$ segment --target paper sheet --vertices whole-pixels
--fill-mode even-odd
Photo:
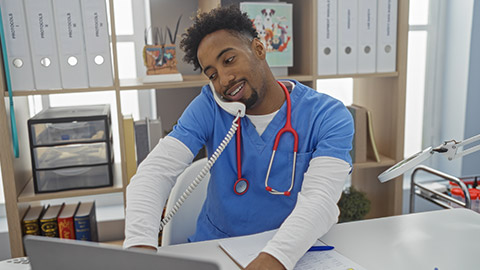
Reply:
[[[239,265],[244,268],[252,261],[253,261],[265,246],[269,240],[273,238],[273,237],[277,230],[274,230],[247,236],[223,239],[219,241],[220,247]],[[328,251],[320,251],[308,252],[299,260],[294,269],[297,270],[320,270],[324,269],[335,270],[366,270],[364,268],[334,250]],[[325,245],[325,244],[317,240],[315,246]]]

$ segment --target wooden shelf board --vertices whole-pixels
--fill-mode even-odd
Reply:
[[[279,75],[278,79],[293,79],[301,82],[304,81],[312,81],[314,80],[314,76],[312,75],[300,75],[292,74],[294,75],[280,76]]]
[[[67,89],[63,89],[41,90],[18,90],[12,91],[13,96],[21,96],[42,95],[56,94],[73,93],[91,92],[104,91],[113,91],[115,90],[114,86],[110,86],[112,87],[101,87],[89,88]],[[4,92],[5,96],[8,97],[8,92]]]
[[[354,169],[362,169],[373,168],[386,167],[393,166],[396,162],[396,161],[388,157],[381,155],[380,156],[380,162],[372,161],[374,160],[369,160],[366,162],[358,163],[354,163]]]
[[[124,79],[120,80],[120,90],[138,90],[161,89],[181,88],[200,87],[208,83],[208,80],[202,75],[183,75],[184,80],[179,82],[143,83],[140,78]],[[351,78],[387,77],[394,77],[398,76],[398,72],[394,72],[390,73],[382,73],[360,74],[329,75],[321,76],[295,74],[284,76],[279,76],[278,79],[294,79],[298,81],[313,81],[319,79]],[[63,89],[41,90],[17,90],[12,92],[14,97],[15,96],[47,95],[52,94],[77,93],[103,91],[114,91],[116,87],[113,86],[109,87],[82,88],[74,89]],[[8,97],[8,91],[3,94]]]
[[[315,76],[317,80],[318,79],[328,79],[347,78],[371,78],[390,77],[396,77],[399,75],[398,72],[391,72],[387,73],[376,73],[356,74],[351,74],[331,75],[321,75]]]
[[[184,88],[197,87],[201,87],[209,83],[206,77],[200,74],[200,75],[183,75],[183,81],[177,82],[170,82],[148,83],[142,83],[140,78],[126,79],[120,80],[120,90],[138,90],[161,89]],[[281,76],[277,79],[294,79],[298,81],[314,81],[314,75],[294,75]]]
[[[95,188],[91,188],[72,190],[55,192],[45,193],[40,193],[36,194],[34,190],[33,176],[29,179],[17,199],[18,203],[31,202],[45,200],[64,198],[82,196],[88,196],[93,195],[115,193],[120,192],[124,192],[122,185],[122,177],[121,164],[116,162],[113,166],[113,173],[114,177],[113,182],[113,186],[109,187]]]
[[[120,90],[141,90],[148,89],[183,88],[196,87],[200,87],[208,83],[208,81],[205,76],[201,75],[183,75],[183,81],[173,82],[146,83],[144,84],[141,80],[141,78],[125,79],[120,79]]]
[[[27,184],[18,197],[18,203],[32,202],[37,201],[64,198],[82,196],[86,196],[102,194],[114,193],[123,192],[123,188],[121,186],[117,186],[97,188],[82,189],[65,191],[47,193],[43,193],[35,194],[34,190],[33,177]]]

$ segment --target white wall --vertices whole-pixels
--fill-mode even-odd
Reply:
[[[464,138],[469,138],[480,133],[480,53],[480,27],[480,5],[479,1],[475,1],[473,9],[473,19],[472,23],[470,53],[468,88],[466,100],[465,125],[464,134]],[[480,175],[480,150],[463,158],[461,176]],[[478,145],[480,141],[475,144]]]
[[[469,0],[459,1],[447,0],[445,31],[444,29],[444,40],[438,42],[444,42],[445,46],[444,56],[443,77],[442,85],[438,91],[442,91],[442,103],[437,105],[442,107],[441,112],[440,141],[434,143],[439,144],[446,140],[454,139],[459,140],[463,140],[466,124],[466,105],[469,73],[470,53],[470,45],[472,25],[473,8],[474,0]],[[461,175],[461,158],[450,162],[444,156],[438,155],[433,156],[432,166],[446,173],[458,176]]]
[[[438,46],[443,49],[443,54],[438,55],[445,58],[438,62],[444,64],[437,68],[441,69],[440,75],[442,79],[439,83],[440,87],[436,90],[440,96],[441,104],[435,104],[437,113],[439,111],[438,132],[434,137],[439,140],[432,143],[434,147],[446,140],[454,139],[458,141],[469,138],[480,133],[480,75],[480,53],[478,49],[480,45],[480,2],[471,0],[458,1],[452,0],[445,0],[446,8],[446,16],[443,29],[439,29],[442,33],[443,39],[439,40],[444,46]],[[429,166],[455,176],[461,176],[480,175],[480,152],[478,152],[449,162],[443,155],[434,155]],[[440,209],[440,208],[416,196],[416,212]],[[404,191],[404,213],[408,213],[409,203],[409,191],[407,187]]]

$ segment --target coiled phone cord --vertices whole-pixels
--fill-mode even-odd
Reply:
[[[160,226],[160,231],[162,231],[165,226],[173,217],[177,212],[183,203],[199,184],[207,174],[216,161],[220,155],[224,150],[231,140],[236,131],[238,127],[237,121],[240,117],[240,114],[238,114],[233,121],[230,129],[225,137],[212,155],[209,159],[206,164],[201,171],[177,201],[170,211],[162,220]]]

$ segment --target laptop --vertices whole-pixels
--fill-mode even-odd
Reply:
[[[118,246],[110,245],[99,243],[28,235],[24,237],[24,242],[26,253],[29,258],[32,270],[47,270],[58,269],[81,270],[98,270],[113,269],[117,270],[146,269],[156,269],[160,270],[165,269],[188,270],[194,269],[203,270],[219,270],[220,268],[215,262],[193,258],[187,254],[177,254],[177,255],[157,253],[146,250],[132,249],[126,250]]]

